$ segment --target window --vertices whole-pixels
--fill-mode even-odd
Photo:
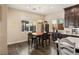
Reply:
[[[22,31],[34,32],[36,32],[36,25],[33,25],[32,22],[27,21],[23,20],[22,21]]]

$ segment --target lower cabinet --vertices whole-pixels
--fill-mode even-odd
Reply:
[[[62,34],[62,38],[71,37],[75,37],[79,38],[79,36],[73,35]]]

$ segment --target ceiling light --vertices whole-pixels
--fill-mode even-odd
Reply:
[[[52,9],[54,7],[49,7]]]
[[[37,8],[33,8],[32,10],[37,10]]]

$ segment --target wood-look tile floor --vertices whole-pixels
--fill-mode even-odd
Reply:
[[[37,48],[37,49],[29,47],[30,46],[26,43],[28,42],[24,42],[22,43],[15,44],[13,45],[9,45],[8,48],[8,54],[11,55],[57,55],[56,45],[53,43],[52,42],[50,46],[49,46]]]

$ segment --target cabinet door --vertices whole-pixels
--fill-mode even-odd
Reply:
[[[77,24],[77,29],[79,26],[79,15],[76,15],[76,23],[74,24]]]
[[[68,8],[65,10],[65,27],[74,26],[72,27],[78,28],[79,26],[79,5],[76,5],[76,6]]]
[[[79,27],[79,16],[77,20],[78,20],[78,29]]]
[[[69,10],[65,10],[65,27],[68,28],[69,26],[70,18],[69,20],[70,15],[69,14]]]
[[[73,26],[73,28],[75,24],[74,19],[75,19],[74,16],[74,8],[71,8],[70,11],[70,15],[69,13],[70,17],[70,21],[69,26]]]
[[[74,16],[72,15],[70,15],[69,20],[69,26],[73,26],[74,28]]]
[[[75,28],[78,28],[79,26],[78,22],[79,24],[79,19],[78,21],[79,17],[79,16],[75,15],[75,20],[74,18],[75,25],[74,23]]]
[[[79,26],[79,7],[76,7],[75,10],[75,20],[74,18],[75,23],[75,27],[78,28]]]
[[[65,16],[65,27],[68,28],[69,24],[68,20],[68,16]]]
[[[77,14],[78,12],[77,16],[78,14],[77,18],[78,28],[79,26],[79,6],[77,9]]]

